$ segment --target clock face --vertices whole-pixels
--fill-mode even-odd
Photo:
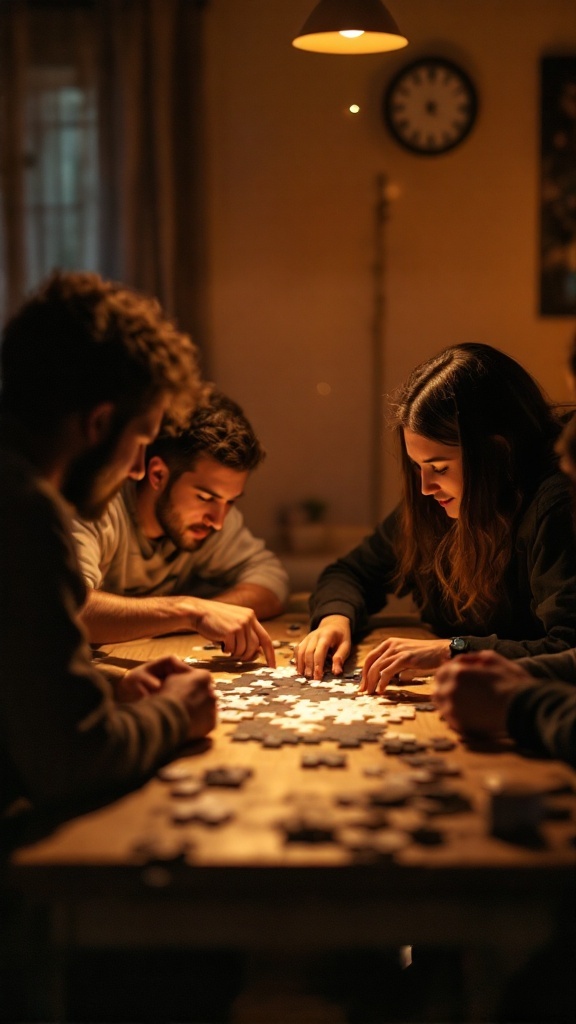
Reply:
[[[468,75],[452,62],[441,58],[428,57],[420,59],[405,67],[393,78],[386,91],[384,102],[384,115],[387,126],[396,140],[410,151],[423,155],[439,155],[457,146],[471,131],[477,115],[477,98],[475,89]]]

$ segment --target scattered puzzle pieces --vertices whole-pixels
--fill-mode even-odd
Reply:
[[[391,860],[410,843],[432,847],[443,845],[449,835],[436,825],[441,816],[464,813],[473,808],[467,795],[450,785],[451,777],[462,775],[460,766],[440,755],[458,748],[458,742],[440,722],[434,735],[416,725],[417,732],[407,731],[419,712],[436,712],[436,705],[423,694],[390,687],[384,693],[368,694],[357,689],[361,670],[336,676],[327,671],[321,680],[310,680],[299,674],[287,651],[283,664],[275,668],[259,665],[226,662],[219,658],[213,663],[221,722],[233,742],[255,743],[273,751],[288,746],[299,746],[301,791],[284,821],[274,823],[286,844],[333,844],[348,852],[349,857],[359,861]],[[199,776],[192,774],[190,758],[161,767],[157,777],[170,784],[168,814],[175,825],[221,826],[234,819],[244,805],[241,793],[227,793],[229,804],[219,799],[216,789],[240,790],[253,773],[247,765],[214,765]],[[354,773],[341,774],[342,790],[326,798],[324,770],[347,768],[347,752],[372,744],[374,763],[360,765],[364,780]],[[314,772],[320,772],[317,795],[310,791]],[[274,641],[274,647],[295,647],[289,640]],[[188,833],[181,828],[171,830],[182,840]],[[226,674],[218,677],[218,664]],[[326,750],[328,742],[337,749]]]
[[[246,780],[252,776],[253,772],[252,767],[236,766],[223,766],[218,768],[208,769],[204,774],[204,781],[207,786],[233,788],[238,788],[242,786]]]
[[[314,768],[323,766],[331,768],[341,768],[345,767],[347,762],[345,755],[333,753],[304,754],[301,759],[301,766],[304,768]]]
[[[284,832],[286,842],[295,842],[313,844],[330,842],[334,841],[334,824],[312,815],[307,816],[297,816],[288,819],[281,823],[281,827]]]
[[[180,781],[193,779],[194,777],[190,770],[189,765],[183,762],[172,762],[159,769],[158,773],[158,777],[164,781]]]
[[[196,822],[212,826],[221,825],[231,820],[234,816],[232,809],[221,801],[209,794],[205,794],[194,800],[177,802],[171,810],[172,821],[177,824],[182,824],[190,822]]]

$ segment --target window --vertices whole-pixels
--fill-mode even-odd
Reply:
[[[24,187],[24,229],[26,248],[26,289],[33,287],[53,268],[71,269],[75,268],[96,269],[98,258],[98,147],[95,90],[78,85],[76,70],[69,67],[40,67],[30,68],[25,111]]]
[[[24,295],[54,268],[98,269],[99,249],[99,149],[97,111],[97,76],[94,10],[76,3],[51,8],[30,2],[0,8],[0,145],[1,161],[0,196],[2,213],[0,229],[0,318],[18,305]]]

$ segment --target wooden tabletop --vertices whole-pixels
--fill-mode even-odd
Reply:
[[[55,833],[18,851],[13,858],[16,869],[62,865],[85,867],[139,865],[144,860],[179,856],[198,867],[331,866],[356,864],[365,857],[337,841],[316,843],[287,841],[283,823],[305,813],[333,827],[336,838],[362,826],[365,809],[384,782],[419,778],[418,769],[381,749],[381,741],[362,744],[358,749],[341,749],[337,742],[323,742],[320,746],[288,745],[269,750],[256,741],[235,742],[232,737],[239,723],[225,721],[218,725],[205,749],[188,749],[173,762],[195,778],[202,778],[207,770],[222,767],[245,766],[253,773],[239,789],[209,787],[209,797],[231,814],[226,824],[176,823],[174,813],[186,801],[172,794],[175,782],[156,778],[118,801],[63,824]],[[576,773],[562,763],[522,757],[510,746],[470,749],[449,729],[436,712],[427,712],[386,730],[412,735],[430,747],[433,738],[444,737],[457,743],[452,751],[437,754],[454,774],[437,781],[457,791],[464,798],[461,812],[429,815],[420,809],[431,785],[415,783],[416,794],[402,805],[374,810],[386,819],[386,829],[411,835],[422,826],[442,833],[438,846],[412,840],[392,854],[378,857],[397,866],[431,869],[573,867],[575,860]],[[97,652],[104,663],[125,667],[171,652],[211,666],[217,683],[237,677],[245,667],[226,658],[195,633],[106,645]],[[490,806],[494,788],[517,786],[542,794],[550,817],[540,827],[541,846],[534,848],[490,835]],[[266,624],[272,637],[284,644],[276,650],[278,667],[289,666],[293,651],[289,645],[306,634],[306,615],[291,613]],[[355,652],[348,668],[361,664],[366,652],[386,635],[428,636],[418,625],[377,627]],[[303,756],[339,751],[345,755],[346,768],[302,767]],[[428,701],[431,681],[402,685],[408,705]],[[382,696],[373,696],[375,713],[384,706]],[[389,687],[389,696],[398,692],[399,686]],[[205,800],[207,790],[192,800]],[[381,775],[369,776],[373,769],[381,769]],[[246,666],[250,671],[265,665]]]
[[[185,750],[173,763],[194,779],[220,767],[247,767],[252,773],[240,789],[207,787],[193,800],[215,799],[231,813],[225,824],[176,823],[175,812],[187,799],[173,795],[174,782],[155,777],[137,790],[109,804],[60,823],[14,851],[4,880],[42,908],[53,955],[54,992],[64,991],[65,952],[80,948],[223,947],[240,949],[257,963],[262,955],[277,957],[277,963],[323,950],[415,945],[467,947],[463,1020],[492,1020],[506,977],[564,928],[576,902],[576,773],[559,762],[524,758],[508,744],[487,750],[465,746],[433,709],[385,730],[414,736],[429,756],[435,736],[454,741],[454,749],[439,754],[451,773],[434,782],[459,794],[455,813],[428,814],[430,784],[414,781],[414,767],[382,748],[383,738],[348,750],[334,741],[267,748],[255,741],[233,741],[239,722],[221,721],[205,747]],[[96,656],[120,670],[169,652],[210,664],[218,686],[264,665],[233,665],[195,633],[103,646]],[[491,793],[518,786],[548,812],[532,844],[511,841],[491,835]],[[305,635],[308,620],[303,612],[293,612],[266,624],[272,637],[283,644],[277,650],[278,666],[289,667],[293,642]],[[359,646],[345,669],[352,671],[376,642],[389,635],[428,636],[416,623],[378,625]],[[286,840],[286,822],[301,817],[332,830],[332,841],[313,843]],[[416,791],[402,806],[372,807],[373,796],[385,784],[409,777]],[[388,688],[390,693],[402,689],[407,707],[429,702],[431,680]],[[345,768],[302,768],[302,757],[309,753],[345,754]],[[372,700],[376,712],[386,706],[377,695]],[[439,845],[430,845],[430,832],[440,835]],[[65,1019],[58,1002],[57,1013],[45,1019]],[[356,850],[343,842],[356,835]],[[393,836],[405,838],[395,850]],[[347,698],[356,707],[354,691]]]

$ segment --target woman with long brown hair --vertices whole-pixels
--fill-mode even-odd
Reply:
[[[367,626],[369,616],[384,607],[389,594],[413,594],[423,620],[440,639],[420,640],[390,637],[372,651],[365,662],[361,688],[373,693],[401,671],[433,669],[454,653],[492,648],[510,659],[576,647],[576,561],[571,500],[566,480],[558,469],[554,448],[562,425],[534,379],[514,359],[486,344],[460,344],[449,348],[416,368],[392,401],[392,419],[400,449],[404,493],[401,503],[359,547],[323,570],[311,598],[311,631],[297,648],[298,671],[321,678],[326,658],[331,656],[333,672],[340,673],[354,637]]]

